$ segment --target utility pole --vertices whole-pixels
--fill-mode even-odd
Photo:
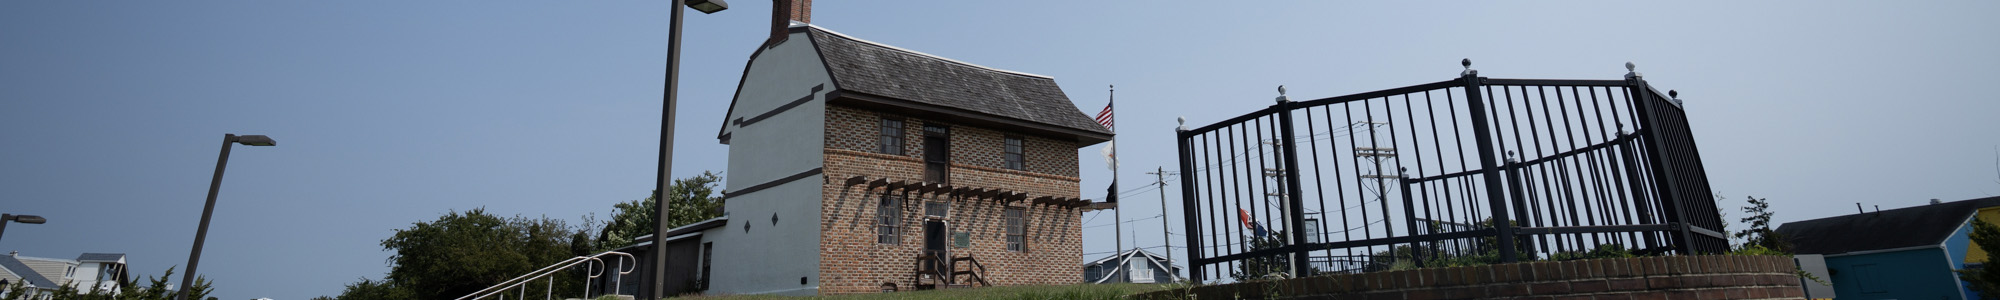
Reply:
[[[1389,122],[1366,122],[1370,139],[1370,147],[1356,147],[1354,155],[1358,158],[1370,160],[1374,174],[1363,174],[1358,177],[1375,180],[1376,184],[1376,197],[1382,209],[1384,219],[1389,219],[1386,184],[1388,179],[1401,179],[1401,174],[1386,174],[1383,165],[1385,158],[1392,158],[1398,155],[1395,147],[1382,147],[1378,145],[1379,139],[1374,131],[1377,126],[1391,126]],[[1393,236],[1393,228],[1390,222],[1384,222],[1385,236]]]
[[[1300,230],[1300,228],[1289,228],[1292,223],[1288,221],[1291,215],[1289,213],[1293,208],[1285,191],[1288,191],[1286,178],[1288,170],[1280,168],[1263,168],[1263,174],[1268,180],[1272,180],[1275,192],[1266,192],[1264,196],[1277,198],[1278,208],[1276,213],[1287,227],[1285,230]],[[1279,148],[1285,147],[1286,142],[1278,138],[1260,142]],[[1299,245],[1302,241],[1292,239],[1291,235],[1287,234],[1282,237],[1285,242],[1284,245]],[[1300,274],[1296,266],[1288,263],[1285,267],[1289,275],[1296,276]],[[1278,165],[1283,166],[1282,157],[1280,155]],[[1282,93],[1279,99],[1284,99]],[[1269,205],[1268,198],[1265,205]],[[1276,231],[1273,229],[1266,229],[1270,231]],[[1265,225],[1269,228],[1273,225]]]
[[[1173,271],[1173,260],[1171,250],[1171,243],[1169,223],[1166,216],[1166,200],[1164,196],[1164,176],[1169,175],[1178,175],[1178,172],[1165,172],[1161,166],[1156,166],[1156,172],[1147,172],[1156,176],[1156,183],[1158,186],[1161,202],[1161,214],[1164,246],[1163,253],[1167,259],[1167,270],[1170,274],[1170,280],[1177,281],[1177,273]]]

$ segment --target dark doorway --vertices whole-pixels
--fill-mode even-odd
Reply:
[[[932,264],[940,276],[949,276],[948,263],[950,258],[947,245],[948,241],[948,229],[944,221],[934,219],[925,221],[924,246],[924,253],[929,256],[938,258],[940,260]]]
[[[925,182],[948,183],[949,176],[950,136],[949,127],[933,124],[925,124],[924,129],[924,142]]]

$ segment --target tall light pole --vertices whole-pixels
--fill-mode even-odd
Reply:
[[[664,245],[669,213],[669,198],[667,193],[670,183],[671,154],[673,150],[674,122],[678,81],[680,51],[681,27],[684,10],[682,6],[693,8],[706,14],[710,14],[727,9],[727,3],[722,0],[673,0],[669,10],[671,19],[668,46],[667,69],[665,75],[664,104],[658,163],[656,188],[653,195],[656,201],[655,230],[652,240],[652,247],[651,298],[660,299],[665,298],[666,271],[666,250]]]
[[[232,145],[241,144],[248,146],[275,146],[275,140],[263,135],[247,135],[239,136],[232,134],[226,134],[220,153],[196,236],[193,244],[184,278],[177,293],[176,300],[187,300],[189,289],[197,274],[197,266],[205,240],[205,235],[210,223],[212,213]]]
[[[46,219],[42,217],[34,215],[24,215],[0,214],[0,235],[3,235],[7,223],[14,222],[18,222],[26,224],[42,224],[46,222]]]

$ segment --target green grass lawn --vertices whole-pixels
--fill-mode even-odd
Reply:
[[[1163,284],[1074,284],[1076,285],[986,287],[967,289],[912,291],[889,293],[828,296],[796,297],[754,295],[732,296],[694,296],[678,297],[674,299],[754,300],[762,299],[782,300],[803,299],[858,300],[912,300],[935,299],[1019,299],[1023,300],[1060,299],[1119,299],[1123,296],[1166,289],[1169,285]]]

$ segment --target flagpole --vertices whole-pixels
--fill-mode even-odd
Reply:
[[[1119,190],[1117,189],[1118,177],[1117,171],[1118,167],[1115,142],[1116,141],[1115,124],[1115,85],[1108,85],[1108,102],[1107,106],[1112,112],[1113,123],[1113,128],[1107,128],[1112,130],[1112,138],[1110,142],[1112,148],[1111,165],[1113,180],[1112,187],[1107,198],[1115,197]],[[1113,255],[1118,255],[1122,253],[1123,232],[1122,227],[1122,207],[1114,206],[1114,231],[1116,247]],[[1121,269],[1126,269],[1129,274],[1129,263],[1121,259]],[[1125,276],[1128,283],[1130,276]]]

